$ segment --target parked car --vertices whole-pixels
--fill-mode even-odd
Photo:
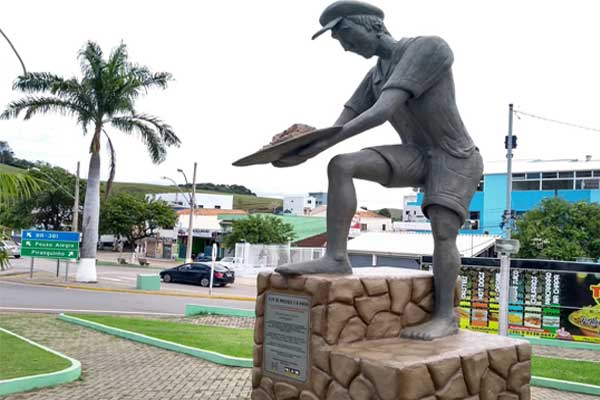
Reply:
[[[0,240],[0,250],[5,250],[8,254],[10,256],[15,258],[19,258],[20,256],[20,245],[15,242],[11,240]]]
[[[186,263],[173,268],[167,269],[160,272],[161,279],[165,282],[178,282],[199,284],[204,287],[208,287],[210,283],[210,278],[211,266],[207,264],[195,262],[193,263]],[[225,286],[228,284],[234,283],[235,277],[235,273],[222,265],[215,264],[213,279],[213,286]]]
[[[202,255],[197,255],[194,259],[194,261],[199,262],[211,262],[212,260],[212,258],[208,256]]]

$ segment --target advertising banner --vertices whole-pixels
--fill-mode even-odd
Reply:
[[[511,260],[509,299],[509,333],[514,335],[533,336],[541,338],[596,343],[600,344],[600,265],[538,260]],[[499,291],[500,270],[498,259],[464,258],[460,273],[461,295],[459,310],[461,328],[489,333],[498,333]],[[431,262],[431,257],[423,257],[423,269],[429,269]]]
[[[511,269],[509,307],[509,334],[530,335],[542,338],[557,339],[600,343],[600,267],[599,274]],[[494,333],[498,331],[499,268],[463,266],[460,275],[461,283],[460,324],[461,328]]]

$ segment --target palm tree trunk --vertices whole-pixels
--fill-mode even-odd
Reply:
[[[91,148],[91,155],[88,173],[88,177],[86,195],[84,204],[82,230],[83,237],[81,248],[81,257],[78,268],[76,281],[83,282],[97,282],[96,267],[96,255],[98,239],[100,204],[100,153],[99,142],[100,130],[97,126]]]

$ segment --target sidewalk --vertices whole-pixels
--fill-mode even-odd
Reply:
[[[83,370],[82,380],[69,384],[7,397],[6,400],[60,400],[67,399],[90,400],[126,399],[131,400],[177,400],[181,399],[198,400],[208,399],[221,400],[246,400],[250,398],[251,386],[251,371],[247,369],[221,366],[188,356],[129,341],[59,321],[56,317],[43,314],[0,313],[0,325],[82,361]],[[531,387],[531,398],[535,400],[592,400],[598,397],[535,387]],[[206,316],[194,318],[198,323],[234,327],[251,327],[251,321],[246,319]],[[533,354],[541,354],[536,349]]]
[[[123,258],[128,262],[123,266],[131,266],[140,267],[137,259],[132,263],[132,252],[123,252],[122,255],[118,252],[106,251],[98,251],[96,258],[99,264],[105,263],[109,263],[117,265],[124,265],[118,263],[118,258]],[[164,259],[145,257],[141,257],[147,259],[150,264],[150,267],[165,269],[174,267],[183,263],[175,260]]]

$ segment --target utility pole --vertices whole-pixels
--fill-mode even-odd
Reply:
[[[186,258],[185,262],[188,263],[193,262],[192,256],[193,234],[193,221],[195,209],[196,174],[197,168],[197,162],[194,162],[193,178],[192,183],[192,189],[190,199],[190,212],[188,228],[188,234],[186,254]]]
[[[80,166],[80,161],[77,162],[76,179],[74,191],[75,195],[74,194],[74,199],[72,223],[72,232],[78,232],[79,202]],[[69,262],[67,259],[66,263],[65,278],[65,282],[68,281],[69,266]]]
[[[504,218],[505,239],[511,239],[512,225],[512,163],[513,153],[512,155],[513,145],[513,104],[509,104],[509,119],[508,136],[506,137],[507,159],[507,181],[506,204],[506,208]]]
[[[504,240],[499,240],[496,245],[496,249],[500,251],[500,296],[499,300],[500,304],[499,313],[499,335],[508,336],[508,316],[510,280],[510,254],[518,252],[518,242],[511,240],[512,224],[512,149],[517,146],[513,146],[513,104],[509,104],[509,115],[508,134],[505,139],[505,146],[507,150],[507,174],[506,197],[506,207],[503,217]]]

